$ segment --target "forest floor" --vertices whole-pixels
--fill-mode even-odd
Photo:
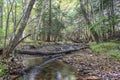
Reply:
[[[66,63],[71,65],[77,69],[77,75],[76,73],[77,79],[78,80],[120,80],[120,61],[119,61],[116,59],[108,55],[110,54],[107,53],[97,54],[91,51],[91,49],[86,49],[82,50],[73,52],[70,54],[65,55],[61,60],[65,62]],[[52,48],[50,47],[49,47],[50,49]]]
[[[78,80],[120,80],[120,62],[115,59],[111,58],[113,57],[108,56],[108,54],[107,53],[101,54],[96,54],[90,51],[92,50],[89,49],[85,49],[87,50],[84,50],[73,52],[73,54],[66,55],[62,60],[67,63],[70,64],[76,68],[77,68],[78,73],[77,74]]]

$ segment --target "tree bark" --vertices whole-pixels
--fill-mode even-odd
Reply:
[[[27,0],[22,0],[22,4],[23,12],[23,16],[25,14],[27,6]],[[26,33],[24,29],[22,36],[23,37],[25,37],[25,33]]]
[[[111,17],[112,21],[112,35],[116,34],[115,33],[115,21],[114,16],[115,18],[114,6],[114,0],[112,0],[111,3],[111,13],[112,19]]]
[[[3,1],[0,1],[0,28],[3,28]]]
[[[93,38],[97,43],[100,42],[99,39],[99,37],[97,33],[93,27],[91,28],[92,25],[89,18],[85,8],[83,2],[83,0],[79,0],[80,2],[80,7],[82,11],[82,13],[88,26],[89,26],[91,34],[92,34]]]
[[[36,39],[34,40],[38,40],[39,35],[40,31],[40,27],[42,26],[42,22],[43,14],[45,10],[45,7],[48,1],[49,0],[43,0],[42,3],[42,5],[40,15],[37,26],[36,27],[36,33],[35,37]]]
[[[47,39],[48,43],[50,40],[51,30],[50,29],[52,25],[52,21],[51,12],[51,7],[52,3],[51,5],[51,0],[49,2],[49,24],[48,22],[49,26],[48,26]]]
[[[20,29],[19,27],[18,31],[13,40],[11,40],[5,51],[3,55],[3,59],[5,59],[9,58],[10,55],[16,46],[16,43],[17,45],[19,41],[22,36],[24,30],[26,26],[30,15],[34,4],[36,0],[32,0],[30,1],[24,16],[21,22]]]

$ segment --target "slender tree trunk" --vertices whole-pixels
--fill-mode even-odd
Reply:
[[[109,4],[108,13],[109,22],[110,26],[108,30],[108,31],[109,38],[113,38],[112,37],[115,33],[115,21],[114,16],[115,18],[114,5],[114,0],[111,0]]]
[[[104,16],[103,5],[103,0],[99,0],[99,17],[100,17]],[[101,38],[102,42],[105,37],[104,29],[103,26],[105,25],[104,22],[102,22],[100,23],[101,31]]]
[[[0,28],[3,28],[3,1],[0,1]]]
[[[27,0],[22,0],[22,4],[23,12],[23,16],[25,14],[27,6]],[[22,36],[23,37],[25,37],[25,33],[26,33],[24,29]]]
[[[45,7],[48,1],[49,0],[43,0],[42,3],[42,5],[40,15],[37,26],[36,27],[36,34],[35,38],[37,41],[39,36],[40,30],[41,25],[42,27],[42,22],[43,14],[45,10]]]
[[[115,18],[114,7],[114,0],[112,0],[111,3],[111,13],[112,19],[111,17],[112,21],[112,33],[114,36],[115,32],[115,21],[114,16]]]
[[[14,38],[17,27],[17,2],[15,0],[14,4],[12,12],[11,10],[12,14],[13,27],[12,40]]]
[[[49,2],[49,23],[47,24],[49,24],[48,28],[47,39],[48,43],[50,41],[51,29],[52,23],[51,10],[51,0]]]
[[[10,55],[19,42],[21,37],[22,37],[23,32],[26,26],[30,15],[34,4],[36,0],[30,0],[29,4],[26,11],[24,16],[21,22],[20,29],[19,27],[18,31],[13,40],[11,40],[4,53],[3,59],[7,59],[11,56]]]
[[[9,25],[10,27],[9,23],[10,13],[12,12],[14,1],[12,4],[10,1],[8,2],[7,3],[7,16],[6,23],[5,32],[4,45],[4,49],[6,48],[7,44],[8,31]],[[10,2],[11,4],[9,9],[9,5],[8,7],[9,4],[8,3]],[[6,50],[4,50],[4,51],[5,51]]]

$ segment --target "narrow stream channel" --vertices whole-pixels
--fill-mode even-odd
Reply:
[[[76,69],[70,65],[66,64],[63,62],[59,60],[55,60],[44,65],[40,67],[41,64],[45,62],[46,61],[41,58],[42,57],[31,56],[27,56],[27,57],[25,56],[23,60],[23,64],[24,64],[26,68],[30,68],[30,70],[17,80],[76,80],[75,75]]]

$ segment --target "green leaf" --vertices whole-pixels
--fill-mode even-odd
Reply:
[[[0,2],[3,2],[3,0],[0,0]]]

